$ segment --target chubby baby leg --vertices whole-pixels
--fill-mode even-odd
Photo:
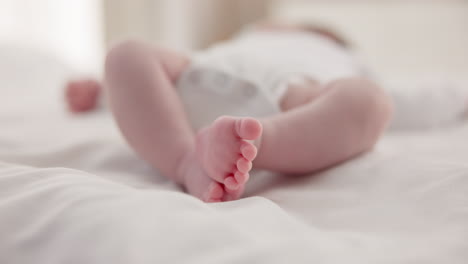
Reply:
[[[115,119],[123,135],[129,144],[139,155],[166,175],[178,181],[174,174],[178,165],[177,161],[182,157],[183,153],[189,150],[194,144],[194,133],[187,120],[182,104],[178,98],[171,79],[173,68],[167,66],[179,61],[186,61],[180,65],[188,64],[188,59],[161,48],[154,48],[142,43],[129,41],[113,47],[106,57],[105,77],[110,106]],[[180,66],[178,71],[182,71],[184,66]]]
[[[189,63],[188,58],[162,48],[154,48],[137,42],[128,42],[117,46],[110,51],[106,60],[106,79],[110,105],[116,121],[126,140],[137,153],[166,176],[184,186],[189,193],[207,202],[214,202],[232,200],[240,197],[256,154],[256,147],[248,141],[257,139],[261,133],[261,125],[257,120],[246,118],[222,117],[215,121],[209,126],[197,132],[193,131],[182,103],[175,89],[174,83]]]
[[[254,163],[255,167],[287,173],[306,173],[316,171],[344,161],[372,148],[387,126],[392,115],[392,104],[388,96],[374,83],[368,80],[359,78],[339,79],[325,86],[320,94],[309,102],[285,112],[262,120],[264,130],[257,158]]]

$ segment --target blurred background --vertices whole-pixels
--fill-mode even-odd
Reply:
[[[243,27],[255,21],[267,19],[291,22],[311,22],[330,26],[346,36],[365,60],[379,72],[386,73],[422,73],[433,72],[463,75],[468,73],[468,0],[329,0],[136,0],[0,0],[0,45],[21,46],[30,47],[53,54],[79,71],[94,73],[100,73],[105,51],[112,43],[122,39],[132,37],[186,51],[190,51],[204,48],[216,41],[225,39]]]

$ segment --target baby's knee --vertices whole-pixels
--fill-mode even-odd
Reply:
[[[335,95],[342,105],[346,108],[346,112],[353,123],[358,126],[366,149],[373,146],[379,137],[384,131],[391,119],[393,114],[393,105],[391,99],[381,87],[374,82],[363,78],[351,78],[336,81],[330,84],[330,87],[335,91],[329,91],[336,93]]]
[[[120,43],[111,48],[107,54],[105,62],[105,69],[107,75],[119,75],[134,71],[136,68],[140,68],[143,60],[147,57],[147,52],[148,48],[145,44],[135,41],[126,41],[121,43]]]
[[[158,49],[141,42],[130,40],[118,44],[111,48],[106,57],[105,64],[105,69],[106,79],[115,80],[123,80],[144,79],[147,77],[165,73],[163,59],[163,54]]]

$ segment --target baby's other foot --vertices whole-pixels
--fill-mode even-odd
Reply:
[[[249,173],[252,168],[252,162],[256,156],[257,152],[257,148],[247,140],[256,140],[262,135],[262,126],[258,120],[251,118],[240,118],[224,116],[214,121],[211,125],[203,129],[198,133],[196,150],[197,156],[207,175],[218,182],[224,184],[226,193],[223,200],[233,200],[239,198],[249,177]]]
[[[70,111],[75,113],[86,112],[95,109],[97,105],[98,99],[101,89],[101,85],[97,81],[89,79],[90,80],[85,80],[71,81],[67,83],[65,90],[65,97],[68,107]]]

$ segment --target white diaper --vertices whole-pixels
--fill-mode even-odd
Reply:
[[[222,115],[262,117],[280,112],[279,103],[291,81],[304,77],[322,82],[327,82],[334,79],[359,75],[361,70],[358,64],[351,54],[332,41],[317,35],[293,32],[289,33],[265,33],[245,33],[230,41],[216,45],[209,49],[198,53],[193,56],[191,65],[187,68],[178,80],[177,86],[193,126],[197,128],[203,127]]]
[[[219,68],[202,65],[193,62],[182,74],[177,83],[177,89],[182,100],[192,126],[196,129],[206,126],[220,116],[224,115],[241,116],[262,117],[278,113],[280,112],[279,101],[283,93],[283,88],[271,89],[275,86],[266,86],[253,80],[249,80],[242,77],[226,72]],[[278,82],[278,86],[285,86],[287,85]]]
[[[275,33],[268,32],[260,33],[251,33],[247,32],[234,39],[193,55],[191,64],[181,75],[177,83],[177,87],[193,126],[198,129],[209,124],[221,115],[263,117],[281,112],[279,104],[290,83],[306,78],[325,83],[341,78],[366,75],[366,68],[349,52],[330,40],[317,35],[297,32]],[[396,128],[418,127],[423,128],[436,127],[455,122],[466,109],[467,92],[465,86],[443,85],[422,85],[413,90],[403,87],[403,89],[385,88],[394,99],[395,115],[391,127]]]

